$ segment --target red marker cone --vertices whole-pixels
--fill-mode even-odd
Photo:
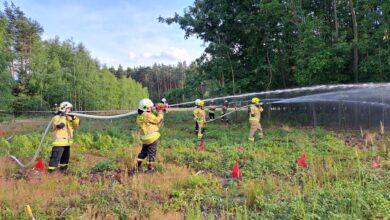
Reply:
[[[41,160],[39,160],[35,165],[34,167],[35,169],[41,171],[39,172],[44,172],[45,171],[45,167],[43,161]]]
[[[373,170],[374,169],[380,168],[379,159],[379,155],[378,157],[374,158],[372,166]]]
[[[239,169],[239,165],[237,160],[233,168],[232,173],[233,178],[240,178],[242,176],[240,171]]]
[[[295,161],[297,162],[296,163],[300,166],[304,168],[308,166],[307,165],[306,161],[307,157],[306,153],[303,153],[299,159]]]
[[[202,140],[199,146],[198,150],[199,152],[203,152],[205,148],[205,145],[204,140]]]

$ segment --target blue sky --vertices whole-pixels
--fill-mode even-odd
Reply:
[[[174,12],[183,13],[184,8],[192,4],[194,0],[78,0],[13,0],[13,2],[25,12],[27,16],[39,22],[44,27],[43,39],[49,39],[59,36],[61,40],[72,39],[77,43],[82,42],[90,52],[93,57],[108,65],[117,67],[120,63],[125,67],[131,67],[143,65],[150,65],[154,63],[175,64],[180,61],[190,62],[199,57],[203,51],[202,42],[194,37],[184,40],[184,31],[176,24],[170,25],[159,23],[157,19],[160,15],[164,17],[172,16]]]

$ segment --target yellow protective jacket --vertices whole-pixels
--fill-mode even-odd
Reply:
[[[162,112],[158,112],[157,116],[151,112],[146,112],[146,111],[139,115],[138,115],[136,120],[139,127],[139,131],[141,136],[141,140],[143,144],[151,144],[159,139],[160,135],[159,130],[159,126],[163,119],[163,114]]]
[[[199,108],[198,107],[194,107],[193,109],[193,113],[194,121],[196,122],[197,121],[196,116],[198,113]]]
[[[261,114],[262,110],[263,112],[263,108],[261,106],[251,105],[250,108],[249,118],[249,122],[252,124],[253,123],[258,123],[260,122]]]
[[[79,120],[75,115],[73,120],[71,116],[65,116],[57,115],[52,119],[53,121],[53,131],[54,129],[53,136],[53,146],[69,146],[74,143],[73,142],[73,130],[79,126]],[[63,128],[61,128],[57,127],[59,126]]]
[[[206,113],[204,109],[198,108],[194,110],[194,116],[197,123],[198,121],[198,126],[201,128],[205,126],[206,120]]]

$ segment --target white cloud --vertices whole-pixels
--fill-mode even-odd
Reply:
[[[129,59],[131,60],[135,60],[136,58],[136,54],[134,52],[130,51],[129,54]]]
[[[168,47],[168,48],[155,52],[145,52],[141,54],[136,54],[135,52],[131,51],[129,53],[129,59],[132,61],[137,61],[145,59],[148,60],[156,62],[165,61],[175,61],[173,62],[185,61],[189,62],[193,59],[190,55],[186,48],[185,48]]]
[[[157,16],[169,16],[173,15],[175,11],[180,12],[185,7],[192,4],[192,0],[168,1],[153,0],[151,1],[139,1],[119,0],[114,4],[103,1],[87,0],[83,1],[67,0],[60,3],[54,0],[28,1],[30,0],[12,0],[26,12],[26,14],[41,23],[45,30],[42,39],[51,39],[58,35],[62,41],[71,38],[77,43],[82,42],[90,52],[91,56],[97,58],[102,64],[105,63],[109,66],[117,66],[120,64],[124,67],[129,67],[143,65],[152,65],[153,63],[176,64],[181,61],[191,62],[201,55],[203,51],[201,40],[194,38],[184,39],[184,33],[177,24],[168,25],[157,22]],[[150,7],[150,2],[154,2],[155,7]]]
[[[181,61],[186,61],[190,60],[190,56],[186,48],[179,48],[171,47],[161,53],[162,56],[167,58],[169,59]]]

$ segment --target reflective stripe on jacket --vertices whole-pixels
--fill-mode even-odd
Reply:
[[[200,108],[194,107],[193,112],[194,121],[196,122],[197,120],[196,115],[198,115],[199,109]]]
[[[71,116],[66,116],[56,115],[53,119],[53,131],[54,129],[53,136],[53,140],[52,145],[55,146],[69,146],[74,143],[73,142],[73,133],[75,127],[76,129],[79,125],[79,120],[75,115],[73,120]],[[60,128],[57,126],[61,124],[65,124],[63,128]]]
[[[263,110],[263,108],[259,106],[253,105],[250,106],[249,121],[260,122],[261,114],[261,113]]]
[[[159,112],[157,116],[155,115],[151,112],[144,112],[140,115],[138,115],[136,120],[139,127],[139,131],[141,136],[140,140],[144,143],[142,144],[150,144],[158,140],[160,136],[159,129],[159,124],[162,122],[163,118],[163,113]]]
[[[194,111],[195,112],[194,115],[196,122],[198,122],[199,127],[204,127],[204,125],[206,121],[206,113],[204,109],[200,108],[198,108],[196,112]]]

